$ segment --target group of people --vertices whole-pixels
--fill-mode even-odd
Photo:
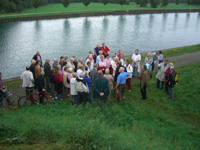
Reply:
[[[162,83],[161,88],[162,90],[165,82],[165,91],[169,94],[170,100],[174,100],[173,87],[177,84],[178,80],[178,76],[174,69],[174,65],[171,63],[168,64],[168,60],[163,61],[163,55],[161,51],[156,52],[152,53],[148,53],[148,55],[145,59],[145,65],[141,65],[141,56],[137,48],[131,58],[134,63],[130,64],[130,60],[125,59],[124,55],[120,49],[118,55],[111,58],[107,52],[112,52],[103,42],[101,48],[98,43],[94,49],[94,55],[92,51],[90,51],[86,59],[80,58],[77,60],[75,56],[73,56],[68,60],[68,56],[61,56],[59,61],[56,57],[51,67],[50,63],[50,59],[46,57],[46,62],[42,65],[42,58],[38,50],[31,60],[31,65],[26,67],[26,71],[22,72],[21,78],[23,81],[23,87],[26,87],[26,91],[30,91],[34,89],[32,88],[38,89],[39,92],[43,92],[47,91],[54,95],[57,100],[61,101],[62,94],[65,94],[73,103],[78,105],[82,103],[84,105],[88,102],[93,105],[93,97],[96,98],[99,106],[102,107],[102,101],[105,101],[106,104],[109,104],[110,94],[111,96],[111,91],[114,87],[118,104],[123,100],[125,102],[125,91],[127,87],[130,93],[131,91],[131,80],[135,75],[135,69],[137,72],[137,76],[140,81],[140,87],[142,96],[141,100],[146,100],[146,88],[148,80],[152,78],[152,71],[154,71],[154,67],[155,61],[158,61],[157,88],[160,88],[160,82]],[[43,104],[44,97],[42,95],[39,102]],[[92,86],[93,88],[93,93],[92,90]]]

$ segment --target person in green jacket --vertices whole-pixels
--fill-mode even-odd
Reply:
[[[44,68],[46,83],[46,89],[49,93],[50,89],[50,85],[49,87],[50,81],[49,76],[51,67],[49,63],[50,63],[50,59],[48,58],[47,57],[45,64],[44,63]]]
[[[102,101],[104,101],[108,106],[109,102],[108,100],[109,92],[109,84],[108,80],[104,77],[102,75],[102,71],[98,71],[98,76],[95,81],[94,84],[94,98],[96,98],[99,106],[102,108]]]

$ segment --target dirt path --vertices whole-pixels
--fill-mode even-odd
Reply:
[[[191,64],[195,64],[200,63],[200,51],[196,51],[198,52],[186,53],[182,55],[175,56],[167,58],[163,58],[166,59],[170,60],[169,61],[169,62],[173,62],[175,67],[177,66]],[[19,88],[12,90],[9,91],[13,94],[12,100],[16,103],[17,106],[17,102],[20,97],[21,96],[25,95],[25,88],[19,87]],[[65,94],[63,94],[62,97],[62,99],[65,99],[66,98]],[[157,71],[157,63],[155,66],[155,71]],[[49,96],[51,95],[49,94],[48,96],[50,100],[52,100]],[[140,63],[143,65],[144,63],[145,62]],[[37,92],[37,90],[34,90],[34,92]],[[134,78],[134,80],[136,79],[138,78]],[[137,76],[136,74],[135,76]]]

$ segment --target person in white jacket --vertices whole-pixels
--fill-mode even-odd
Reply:
[[[22,87],[25,87],[26,89],[26,94],[28,97],[30,93],[33,93],[34,81],[33,74],[30,70],[29,66],[26,67],[26,71],[24,71],[20,77],[23,82]]]
[[[83,100],[83,106],[85,106],[87,102],[87,94],[89,94],[89,89],[85,80],[84,81],[85,73],[86,72],[81,72],[80,77],[77,77],[76,79],[77,83],[76,86],[78,94],[78,100],[77,105],[79,105]]]
[[[127,73],[130,73],[128,74],[132,75],[133,69],[133,68],[130,64],[130,60],[126,60],[126,67]],[[126,83],[128,87],[130,93],[131,91],[131,75],[130,77],[127,77],[126,82]]]
[[[73,73],[73,78],[71,78],[70,82],[71,90],[71,94],[73,97],[73,104],[77,104],[78,96],[77,87],[77,83],[76,79],[77,77],[77,73]]]

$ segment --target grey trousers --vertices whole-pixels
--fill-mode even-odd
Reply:
[[[168,85],[169,98],[171,101],[174,101],[174,87],[169,87]]]

